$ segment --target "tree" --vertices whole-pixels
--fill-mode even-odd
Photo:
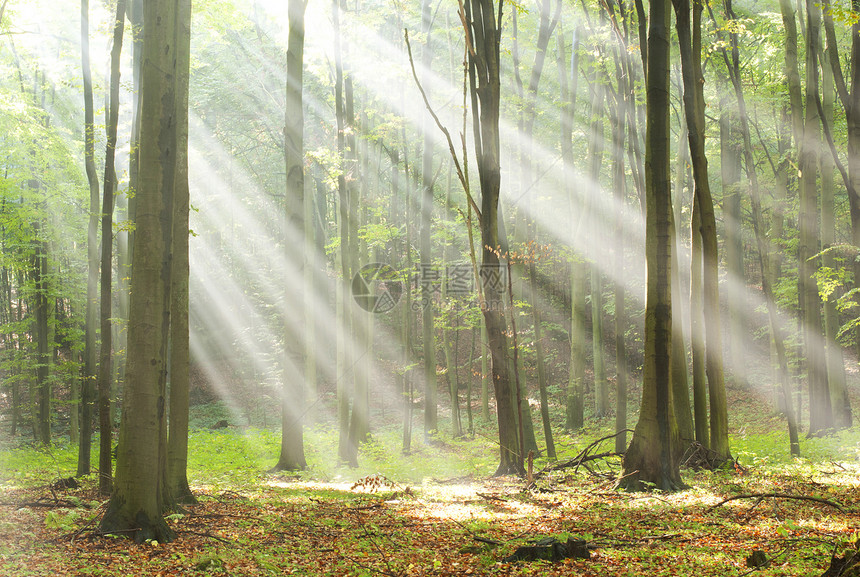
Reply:
[[[337,154],[341,165],[337,178],[339,211],[340,266],[342,277],[338,285],[337,300],[338,313],[337,338],[337,373],[340,377],[337,383],[337,406],[339,434],[338,453],[340,459],[352,466],[357,466],[357,447],[350,436],[350,405],[348,381],[355,382],[354,372],[347,369],[347,364],[352,361],[351,329],[354,325],[350,306],[346,301],[353,267],[350,240],[351,234],[350,207],[351,197],[345,176],[346,146],[346,113],[344,109],[344,77],[340,33],[340,0],[333,0],[332,4],[335,51],[335,109],[337,128]]]
[[[724,381],[720,316],[717,230],[713,199],[710,192],[707,159],[705,149],[704,98],[703,89],[704,79],[701,62],[701,18],[703,7],[701,3],[696,2],[691,13],[689,0],[673,0],[677,17],[677,28],[681,55],[684,90],[684,105],[694,182],[694,211],[698,208],[698,227],[693,227],[693,234],[701,236],[705,347],[705,371],[707,376],[710,407],[710,447],[722,462],[730,459],[727,404]]]
[[[173,0],[152,0],[144,5],[144,47],[142,75],[140,151],[135,240],[132,264],[133,291],[131,296],[128,343],[129,353],[120,430],[114,491],[99,526],[103,533],[132,534],[136,542],[154,539],[164,543],[175,537],[162,516],[164,509],[162,484],[166,458],[166,402],[167,350],[169,326],[169,294],[171,279],[171,238],[173,230],[173,198],[177,163],[175,115],[178,101],[176,87],[178,4]]]
[[[112,449],[111,445],[113,424],[111,416],[110,390],[113,373],[112,368],[112,266],[113,244],[113,215],[116,184],[115,157],[119,111],[120,60],[125,18],[125,0],[119,0],[117,4],[111,58],[111,71],[106,153],[101,221],[102,232],[100,294],[100,324],[101,340],[97,381],[100,432],[99,491],[103,494],[109,494],[111,490]]]
[[[798,291],[803,322],[803,338],[809,394],[810,434],[820,434],[833,426],[832,410],[827,378],[827,373],[821,316],[821,302],[817,283],[814,277],[816,266],[812,261],[820,248],[819,194],[817,186],[818,160],[821,150],[821,121],[816,103],[819,97],[819,72],[817,56],[821,49],[821,13],[819,5],[811,0],[807,0],[806,71],[806,105],[802,140],[799,144],[798,166],[799,172],[799,198]]]
[[[653,0],[650,5],[646,83],[646,247],[647,289],[645,317],[645,364],[643,374],[643,393],[639,418],[630,445],[623,459],[623,475],[618,486],[627,490],[641,490],[649,486],[666,491],[678,490],[684,486],[679,472],[680,440],[672,406],[671,375],[672,320],[671,299],[671,173],[669,163],[670,140],[669,119],[669,96],[670,12],[668,0]]]
[[[177,0],[176,47],[176,153],[177,157],[174,184],[173,245],[171,280],[169,295],[170,314],[169,395],[169,415],[167,457],[164,486],[166,490],[164,502],[166,508],[174,508],[179,504],[195,504],[196,500],[189,486],[187,478],[190,371],[189,320],[189,213],[190,207],[188,169],[188,92],[190,71],[191,15],[191,0]]]
[[[823,2],[827,57],[822,66],[829,64],[833,86],[845,112],[848,138],[848,171],[841,170],[848,194],[852,244],[856,246],[860,245],[860,168],[860,21],[855,20],[851,29],[851,43],[850,91],[841,68],[832,11],[829,2]],[[835,425],[849,428],[852,424],[852,414],[850,402],[844,384],[843,374],[839,386],[832,388],[830,395],[834,396]],[[854,288],[860,290],[860,263],[855,259],[853,266]],[[860,352],[860,328],[855,328],[855,350]],[[855,13],[860,12],[860,2],[852,0],[852,8]]]
[[[87,288],[85,310],[85,334],[84,365],[81,390],[81,428],[77,472],[78,476],[88,474],[90,469],[92,430],[92,404],[96,371],[96,293],[98,278],[98,243],[97,239],[99,202],[99,184],[95,161],[94,126],[94,108],[89,43],[89,0],[81,0],[81,45],[85,116],[85,168],[89,184],[89,212],[87,245],[88,265]]]
[[[286,208],[285,231],[289,274],[295,274],[296,281],[285,283],[289,288],[285,297],[285,308],[295,310],[294,303],[301,303],[306,306],[312,295],[305,292],[303,272],[307,253],[314,249],[305,242],[305,214],[304,167],[303,57],[304,43],[304,18],[307,0],[289,0],[289,33],[287,57],[287,76],[284,136],[285,140],[286,186]],[[302,329],[305,325],[295,315],[286,324],[282,401],[282,428],[281,451],[275,470],[302,470],[306,468],[303,439],[304,381],[307,366],[302,357]]]
[[[469,77],[475,135],[474,143],[479,175],[481,195],[480,223],[482,248],[481,277],[486,303],[483,311],[492,363],[492,379],[497,405],[500,452],[500,462],[496,475],[524,473],[523,456],[520,451],[515,416],[516,397],[513,393],[512,378],[508,361],[507,325],[499,298],[498,278],[501,273],[499,223],[499,197],[501,185],[499,124],[500,102],[500,62],[499,58],[503,1],[497,4],[492,0],[465,0],[460,9],[464,24],[468,49]]]
[[[422,335],[424,359],[423,360],[425,393],[424,402],[424,431],[427,440],[438,431],[438,383],[436,371],[436,346],[434,332],[435,315],[432,284],[425,280],[422,284]],[[433,211],[433,191],[435,178],[433,174],[433,149],[431,135],[428,122],[424,132],[421,176],[422,174],[420,209],[420,229],[419,240],[421,267],[425,267],[428,272],[433,268],[431,249],[431,230]],[[423,0],[422,5],[422,26],[426,36],[422,56],[422,62],[425,78],[429,76],[432,62],[432,48],[431,35],[433,22],[431,0]]]

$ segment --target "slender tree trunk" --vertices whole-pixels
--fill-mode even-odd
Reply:
[[[99,359],[98,382],[100,441],[99,464],[99,491],[103,494],[109,494],[111,490],[111,455],[112,425],[111,412],[112,344],[112,283],[113,215],[116,183],[115,156],[119,110],[120,61],[125,18],[125,0],[119,0],[114,25],[113,43],[111,53],[111,71],[109,115],[107,129],[107,139],[101,223],[102,231],[100,293],[100,321],[101,343]]]
[[[673,407],[678,428],[681,442],[686,444],[694,439],[694,428],[691,410],[687,364],[687,356],[682,323],[681,306],[673,304],[672,361],[672,389]],[[672,240],[673,244],[671,280],[672,286],[672,294],[677,295],[681,294],[678,252],[680,241],[676,228],[673,209],[672,220]],[[675,301],[681,302],[681,298],[676,298]]]
[[[612,137],[615,152],[613,156],[612,175],[612,188],[615,198],[615,260],[613,264],[615,269],[614,295],[615,317],[615,453],[624,453],[627,449],[627,373],[627,346],[624,334],[627,330],[627,316],[625,311],[624,262],[624,213],[625,197],[624,193],[626,182],[624,167],[624,148],[626,95],[622,95],[621,87],[624,82],[624,73],[618,66],[616,75],[619,82],[619,87],[612,119],[613,124]]]
[[[350,423],[350,381],[354,385],[355,379],[354,372],[346,367],[353,359],[351,342],[352,324],[351,308],[347,302],[352,269],[350,254],[350,196],[345,177],[345,166],[338,174],[340,249],[342,279],[338,285],[338,338],[337,347],[338,363],[337,397],[339,433],[338,455],[341,460],[353,467],[357,466],[357,447],[349,436]],[[346,129],[343,92],[344,76],[342,61],[340,30],[340,0],[333,0],[332,8],[333,13],[335,52],[335,107],[337,127],[337,146],[339,159],[345,165],[345,133]]]
[[[43,224],[37,221],[33,225],[34,232],[32,266],[31,272],[34,289],[33,303],[34,329],[36,345],[36,385],[35,393],[37,401],[35,416],[38,424],[36,428],[38,441],[43,445],[48,446],[51,441],[51,400],[52,390],[50,378],[51,360],[49,345],[48,276],[47,257],[48,243],[40,238],[43,233]]]
[[[820,250],[819,195],[817,187],[817,167],[821,149],[820,120],[816,103],[819,92],[819,80],[817,56],[821,49],[820,30],[821,13],[817,4],[811,0],[807,0],[806,77],[806,107],[802,142],[800,146],[798,165],[799,173],[799,218],[798,273],[798,289],[803,319],[803,336],[809,392],[810,427],[809,435],[818,435],[833,426],[831,401],[828,385],[821,313],[821,304],[817,283],[814,277],[817,265],[810,261]]]
[[[829,65],[837,93],[845,111],[848,140],[847,153],[848,172],[846,185],[848,189],[849,211],[851,223],[851,241],[854,246],[860,246],[860,178],[860,21],[855,21],[851,28],[850,77],[846,83],[842,70],[832,11],[829,0],[824,0],[824,22],[827,44],[828,62],[822,61],[822,66]],[[851,408],[846,395],[839,406],[833,408],[837,412],[836,423],[851,423]],[[853,265],[854,289],[860,292],[860,261],[854,259]],[[860,328],[854,328],[855,354],[860,355]],[[860,12],[860,0],[852,0],[851,7],[854,14]],[[796,60],[796,32],[795,34],[795,62]],[[781,5],[789,0],[782,0]]]
[[[89,43],[89,0],[81,0],[81,42],[84,89],[85,124],[85,166],[90,189],[87,250],[88,260],[87,298],[85,308],[85,332],[84,365],[81,386],[81,427],[77,469],[78,477],[90,473],[92,437],[92,406],[96,373],[96,299],[98,276],[98,240],[99,186],[95,162],[94,127],[94,108]]]
[[[534,61],[530,75],[522,121],[523,145],[524,149],[520,163],[522,167],[522,183],[524,187],[531,187],[532,176],[532,143],[535,122],[537,93],[545,62],[547,49],[560,16],[561,2],[557,0],[554,14],[551,14],[551,0],[541,0],[540,7],[538,36]],[[551,460],[556,458],[555,448],[550,425],[546,376],[542,338],[541,313],[538,301],[537,268],[537,259],[539,255],[535,255],[528,261],[529,288],[535,339],[536,365],[543,426],[548,455]],[[536,220],[529,214],[527,228],[527,241],[533,246],[537,246]],[[533,213],[535,209],[533,198],[535,194],[530,190],[523,190],[527,196],[529,209]],[[529,411],[526,381],[522,379],[526,400],[521,410]]]
[[[603,278],[598,264],[596,250],[590,256],[591,299],[592,343],[595,401],[595,417],[601,418],[607,415],[609,410],[609,397],[604,358],[603,333]],[[604,128],[603,117],[605,88],[596,81],[593,86],[594,96],[592,111],[591,139],[589,149],[590,164],[589,175],[595,186],[600,190],[600,174],[603,156]],[[591,219],[597,219],[597,201],[591,201]],[[598,245],[604,245],[603,239],[597,238]]]
[[[565,428],[571,432],[583,427],[583,409],[582,390],[584,378],[584,311],[582,307],[584,300],[584,288],[582,284],[584,277],[580,257],[574,255],[569,262],[571,295],[570,363],[566,399],[566,417]],[[568,71],[563,30],[560,25],[558,39],[558,67],[563,105],[561,124],[561,148],[565,174],[565,186],[569,202],[571,226],[571,246],[576,247],[578,225],[581,215],[577,213],[573,197],[571,177],[566,176],[574,171],[574,159],[572,143],[572,136],[578,80],[577,70],[578,42],[579,35],[574,31],[571,51],[570,72],[570,87],[568,83]]]
[[[731,361],[730,372],[734,385],[743,387],[747,385],[745,372],[744,349],[744,339],[747,333],[744,324],[744,305],[746,298],[743,256],[740,167],[740,145],[737,141],[737,136],[735,111],[729,109],[728,98],[723,97],[720,107],[720,158],[726,238],[724,246],[726,264],[729,317],[729,357]],[[733,34],[734,43],[737,35]]]
[[[824,317],[824,328],[826,347],[826,370],[834,423],[837,428],[846,428],[850,426],[850,412],[842,409],[848,399],[842,349],[836,337],[840,327],[835,295],[831,294],[823,301]],[[837,268],[835,256],[827,250],[832,247],[836,240],[834,170],[835,164],[830,153],[822,147],[820,158],[821,180],[821,229],[822,267],[832,270]],[[835,93],[834,80],[828,52],[823,52],[821,61],[824,122],[833,127]]]
[[[288,287],[284,302],[301,303],[302,309],[299,314],[284,310],[285,322],[281,421],[282,433],[280,455],[274,470],[302,470],[306,468],[303,438],[303,424],[306,390],[304,379],[306,374],[304,330],[309,326],[304,323],[304,309],[309,303],[311,294],[304,291],[305,281],[304,269],[307,252],[314,249],[305,243],[305,229],[304,156],[303,65],[305,0],[289,0],[289,32],[287,56],[286,111],[284,132],[285,142],[286,189],[285,225],[283,233],[286,238],[288,274],[290,278],[302,278],[301,282],[286,283]]]
[[[438,431],[438,383],[436,371],[435,316],[433,293],[433,284],[422,277],[422,328],[424,381],[425,385],[424,410],[424,430],[425,440],[430,438]],[[429,274],[433,269],[431,249],[431,231],[433,208],[433,188],[434,184],[433,165],[433,147],[429,121],[425,119],[423,135],[421,210],[419,247],[422,270]],[[432,3],[428,0],[423,0],[422,5],[422,25],[425,35],[425,43],[422,55],[422,63],[425,77],[423,82],[425,86],[429,85],[429,76],[432,63]]]
[[[679,429],[680,438],[686,444],[695,438],[693,419],[691,411],[687,357],[683,317],[683,307],[685,303],[679,297],[673,301],[673,357],[672,379],[674,407]],[[675,172],[673,215],[673,234],[674,244],[672,276],[672,287],[673,295],[681,295],[681,283],[678,250],[681,243],[681,236],[679,229],[682,197],[689,160],[689,149],[686,122],[684,122],[678,136],[678,157]]]
[[[187,477],[190,377],[189,314],[189,242],[190,230],[189,219],[190,201],[188,173],[188,101],[190,66],[191,18],[191,0],[178,0],[176,32],[176,94],[177,102],[176,131],[177,155],[175,179],[172,280],[170,290],[170,363],[169,422],[165,486],[167,493],[164,498],[164,506],[172,508],[177,504],[193,504],[197,502],[190,488]]]
[[[468,41],[471,45],[469,56],[470,83],[473,87],[473,102],[477,101],[479,108],[473,110],[477,137],[475,147],[482,196],[480,220],[481,225],[482,265],[481,273],[486,306],[483,312],[492,360],[492,377],[496,397],[500,452],[500,463],[496,474],[524,474],[523,457],[519,450],[515,416],[515,406],[507,360],[508,346],[506,332],[508,328],[503,313],[498,279],[502,269],[497,249],[501,246],[499,232],[499,197],[501,184],[499,119],[500,111],[500,40],[503,3],[496,4],[491,0],[466,0],[462,16]]]
[[[359,444],[367,440],[369,432],[369,418],[368,377],[364,362],[368,355],[367,327],[368,319],[347,298],[351,319],[352,356],[350,360],[354,381],[353,407],[349,425],[349,434],[350,446],[357,450]],[[356,188],[356,183],[363,182],[363,176],[359,164],[356,134],[360,129],[355,119],[353,80],[349,74],[344,76],[344,102],[346,119],[346,159],[345,168],[347,174],[349,241],[346,246],[352,275],[357,274],[360,270],[360,250],[358,208],[362,200]],[[347,278],[350,289],[352,276]]]
[[[699,210],[699,227],[693,229],[693,235],[701,235],[703,264],[702,268],[705,342],[705,371],[707,376],[710,410],[710,447],[722,461],[731,459],[728,436],[728,412],[723,371],[722,342],[720,320],[718,252],[714,206],[709,187],[707,158],[705,152],[703,76],[701,62],[701,24],[702,4],[696,2],[691,15],[690,0],[675,0],[684,87],[684,107],[688,131],[696,200]]]

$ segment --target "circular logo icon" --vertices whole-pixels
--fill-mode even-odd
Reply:
[[[396,270],[387,264],[379,263],[371,263],[362,267],[355,275],[352,280],[352,288],[353,298],[360,307],[372,313],[386,313],[395,307],[401,298],[403,291],[403,285]]]

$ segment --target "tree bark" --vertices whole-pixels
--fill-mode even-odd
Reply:
[[[190,66],[190,52],[191,0],[177,0],[178,9],[176,31],[177,68],[176,73],[177,122],[176,127],[177,158],[175,180],[172,281],[170,291],[170,373],[169,422],[165,486],[168,494],[163,498],[167,507],[174,508],[176,504],[193,504],[197,502],[189,486],[187,476],[190,376],[189,315],[189,239],[190,233],[189,218],[190,202],[188,172],[188,102]]]
[[[89,43],[89,0],[81,0],[81,43],[84,92],[85,124],[85,167],[89,185],[90,196],[87,249],[88,259],[87,297],[85,309],[85,331],[84,364],[81,387],[81,418],[80,439],[77,469],[77,476],[83,476],[90,472],[92,437],[92,406],[96,373],[96,297],[98,277],[98,238],[99,184],[95,162],[93,90]]]
[[[707,157],[705,151],[705,145],[703,77],[701,61],[701,24],[702,4],[697,1],[691,15],[690,0],[674,0],[677,17],[676,24],[679,40],[684,88],[684,106],[693,172],[696,202],[699,210],[699,227],[693,230],[693,235],[700,234],[702,243],[703,271],[703,307],[705,339],[705,371],[707,376],[710,407],[710,447],[721,460],[731,460],[728,433],[727,403],[724,383],[719,293],[718,249],[714,205],[709,186]]]
[[[502,13],[503,3],[496,5],[493,0],[466,0],[462,16],[465,24],[467,41],[470,45],[469,68],[474,97],[480,107],[473,109],[476,129],[475,149],[482,197],[480,219],[482,247],[481,279],[485,297],[484,318],[492,360],[492,378],[496,398],[500,452],[500,463],[495,474],[524,474],[523,457],[519,450],[515,416],[515,400],[512,394],[511,377],[507,360],[508,347],[506,333],[507,329],[498,281],[502,269],[498,252],[500,248],[498,204],[501,184],[499,123],[500,105],[500,64],[499,59]]]
[[[306,364],[304,354],[303,330],[310,327],[304,323],[304,309],[312,295],[304,292],[304,269],[307,252],[313,249],[305,244],[304,146],[303,75],[304,24],[307,0],[289,0],[289,35],[288,39],[284,147],[286,172],[285,243],[289,277],[303,281],[287,283],[286,303],[302,303],[301,315],[285,311],[284,356],[281,414],[281,444],[280,455],[274,470],[303,470],[307,466],[304,453],[303,428]]]
[[[422,295],[422,327],[424,382],[425,386],[424,409],[424,431],[425,439],[430,439],[438,430],[438,382],[436,370],[435,313],[433,294],[433,284],[426,279],[421,279]],[[434,269],[432,261],[431,226],[432,226],[434,177],[433,172],[433,143],[428,122],[425,118],[424,136],[422,148],[422,172],[420,234],[419,243],[420,257],[422,270],[430,271]],[[422,25],[425,35],[425,43],[422,54],[425,86],[429,84],[428,79],[432,63],[432,6],[430,0],[423,0],[422,5]]]
[[[144,5],[144,53],[142,75],[140,157],[133,273],[134,288],[130,302],[129,355],[118,448],[114,490],[100,525],[101,532],[133,536],[136,542],[154,539],[160,542],[170,541],[175,535],[163,518],[163,477],[165,464],[167,341],[169,326],[169,294],[171,278],[171,252],[173,224],[173,197],[176,167],[176,30],[177,7],[173,0],[152,0]]]
[[[818,266],[810,260],[820,251],[819,195],[817,185],[818,160],[821,149],[820,120],[816,102],[819,97],[819,80],[817,56],[821,49],[820,29],[821,13],[817,4],[811,0],[807,0],[806,77],[806,106],[802,140],[800,145],[798,164],[799,174],[799,208],[798,289],[803,321],[803,335],[808,383],[810,419],[809,435],[820,434],[833,426],[832,411],[827,375],[821,316],[821,302],[814,274]]]
[[[670,10],[668,0],[655,0],[650,3],[646,92],[646,244],[647,288],[645,322],[645,362],[643,378],[643,394],[639,418],[630,446],[623,459],[623,474],[619,487],[628,490],[641,490],[651,486],[662,491],[674,491],[683,487],[679,472],[680,442],[672,405],[671,370],[672,315],[671,304],[671,173],[669,163],[670,146],[669,113]]]
[[[118,0],[114,25],[113,43],[111,53],[111,73],[105,161],[104,184],[101,219],[102,235],[101,258],[100,299],[100,322],[101,342],[97,385],[99,402],[100,448],[99,459],[99,492],[105,495],[111,492],[111,452],[112,428],[110,392],[112,375],[112,290],[113,214],[116,183],[115,158],[119,105],[120,62],[125,18],[125,0]]]

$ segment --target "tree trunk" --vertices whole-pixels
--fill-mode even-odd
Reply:
[[[113,43],[111,53],[111,71],[104,181],[101,222],[102,231],[100,297],[100,322],[101,342],[97,385],[99,400],[100,445],[99,472],[99,492],[107,496],[111,490],[111,457],[112,423],[110,407],[112,370],[112,278],[113,214],[116,183],[115,156],[119,110],[120,61],[125,18],[125,0],[119,0],[114,25]]]
[[[84,364],[81,386],[81,424],[77,471],[78,477],[90,473],[92,437],[92,405],[94,394],[94,383],[96,376],[96,297],[98,277],[98,238],[99,186],[95,162],[94,127],[94,108],[89,43],[89,0],[81,0],[81,42],[84,89],[85,124],[85,166],[89,184],[90,196],[87,249],[88,261],[87,294],[85,310],[85,331]]]
[[[679,472],[680,448],[678,430],[672,406],[671,374],[672,322],[671,297],[671,191],[669,110],[670,12],[668,0],[653,0],[650,5],[646,91],[646,242],[647,288],[645,322],[645,363],[643,377],[643,394],[639,418],[630,446],[623,459],[623,476],[618,486],[627,490],[642,490],[649,486],[665,491],[674,491],[683,487]]]
[[[314,250],[305,243],[304,144],[303,79],[304,23],[306,0],[289,0],[289,27],[284,138],[285,142],[286,189],[284,237],[287,249],[286,260],[288,277],[302,281],[287,283],[286,303],[301,303],[301,313],[290,313],[298,307],[288,307],[285,311],[283,375],[281,411],[281,441],[280,456],[274,470],[302,470],[306,468],[303,438],[303,423],[306,391],[304,381],[306,373],[304,331],[311,326],[304,323],[304,310],[313,295],[305,293],[304,270],[307,251]]]
[[[499,280],[502,269],[497,250],[500,246],[498,205],[501,184],[499,123],[500,105],[500,66],[499,57],[502,13],[503,3],[496,4],[491,0],[466,0],[463,17],[467,38],[471,45],[469,53],[469,69],[474,98],[480,109],[473,109],[477,137],[475,147],[482,196],[480,222],[481,226],[482,256],[481,278],[485,297],[484,321],[487,329],[488,343],[492,358],[492,379],[496,397],[500,454],[500,462],[496,474],[524,474],[523,456],[519,451],[515,417],[515,406],[507,360],[508,347],[506,333],[508,327],[504,317]]]
[[[575,255],[569,261],[571,294],[570,327],[570,362],[566,400],[566,415],[565,428],[569,431],[577,430],[583,426],[583,409],[582,390],[585,371],[584,348],[583,341],[585,337],[584,310],[584,271],[581,265],[581,258]],[[572,41],[570,69],[572,76],[568,85],[568,69],[565,51],[563,30],[559,26],[558,55],[558,67],[563,105],[561,123],[561,148],[565,175],[574,172],[574,158],[572,144],[572,136],[578,80],[577,70],[578,42],[579,34],[574,32]],[[577,234],[581,217],[576,211],[572,186],[569,177],[565,176],[565,186],[569,202],[571,226],[570,242],[572,247],[577,245]]]
[[[436,371],[435,314],[433,294],[433,283],[422,277],[421,287],[422,307],[423,377],[425,387],[424,408],[424,431],[425,439],[430,439],[438,431],[438,383]],[[423,134],[422,170],[420,233],[419,244],[421,268],[429,272],[433,267],[431,249],[431,231],[433,208],[433,188],[434,184],[433,165],[433,146],[429,121],[425,119]],[[423,0],[422,5],[422,28],[426,36],[422,56],[425,86],[429,85],[429,76],[432,64],[432,3],[428,0]]]
[[[601,418],[607,415],[609,410],[609,397],[604,358],[603,343],[603,279],[597,259],[596,251],[591,249],[589,269],[591,284],[592,352],[593,360],[595,403],[595,417]],[[603,156],[604,130],[603,116],[604,112],[604,87],[598,82],[593,83],[594,97],[592,108],[592,120],[589,147],[589,176],[594,185],[600,190],[600,174]],[[592,199],[590,219],[598,219],[598,202]],[[604,239],[596,238],[597,246],[604,246]]]
[[[173,227],[173,194],[177,158],[175,121],[176,109],[176,4],[167,0],[152,0],[144,5],[144,54],[142,76],[140,156],[133,272],[134,287],[130,303],[129,352],[126,387],[124,393],[114,490],[100,525],[100,532],[133,535],[136,542],[153,539],[167,543],[175,536],[163,518],[163,478],[165,463],[167,346],[169,323],[169,294],[171,278],[171,239]]]
[[[339,433],[338,453],[340,460],[353,467],[357,466],[357,447],[349,437],[350,417],[350,394],[355,382],[354,372],[347,370],[347,363],[352,363],[352,316],[348,298],[352,267],[349,251],[350,239],[350,197],[343,168],[338,175],[339,220],[341,272],[342,278],[338,284],[337,299],[337,374],[342,377],[337,381],[337,405]],[[344,76],[340,32],[340,0],[333,0],[332,7],[335,50],[335,107],[337,127],[337,147],[339,160],[345,165],[346,129],[343,92]]]
[[[833,416],[833,425],[838,428],[846,428],[850,426],[850,407],[848,413],[843,409],[847,401],[849,406],[842,350],[836,336],[840,327],[835,295],[831,294],[823,301],[824,316],[825,360],[827,379]],[[837,266],[834,254],[828,251],[836,241],[834,172],[835,164],[830,152],[822,148],[820,154],[821,184],[821,247],[823,252],[821,264],[825,269],[836,270]],[[821,61],[824,122],[833,127],[835,92],[833,74],[830,66],[828,52],[823,52]]]
[[[820,123],[816,102],[818,98],[819,82],[817,55],[821,50],[820,29],[821,14],[819,6],[811,0],[807,0],[806,77],[806,107],[802,142],[800,146],[798,165],[799,173],[799,208],[798,289],[803,321],[803,336],[809,392],[810,435],[820,434],[833,426],[832,411],[827,375],[821,316],[821,304],[817,283],[814,277],[817,265],[810,260],[820,251],[819,196],[817,185],[817,167],[821,148]]]
[[[43,445],[48,446],[51,441],[51,383],[50,378],[51,360],[48,335],[49,329],[48,293],[47,241],[40,239],[43,229],[42,223],[35,221],[33,225],[34,234],[32,264],[31,272],[34,289],[33,301],[34,333],[36,348],[36,374],[35,393],[37,400],[37,405],[35,415],[38,424],[35,428],[38,441]]]
[[[709,187],[707,158],[705,151],[704,99],[703,90],[704,80],[701,63],[701,22],[702,4],[697,2],[692,12],[692,26],[689,0],[676,0],[677,28],[679,39],[684,87],[684,106],[693,172],[696,202],[699,210],[699,227],[693,229],[692,235],[701,235],[703,266],[702,270],[705,342],[705,370],[707,378],[710,407],[710,447],[720,460],[729,460],[731,456],[729,448],[727,406],[723,369],[719,292],[718,250],[714,206]]]
[[[190,375],[189,318],[189,213],[190,207],[188,169],[188,96],[190,65],[190,50],[191,0],[178,0],[176,32],[177,43],[176,80],[177,113],[176,122],[176,145],[177,154],[175,180],[172,283],[170,289],[170,371],[169,422],[165,486],[167,493],[163,500],[166,507],[173,508],[177,504],[193,504],[197,502],[189,486],[187,477]]]
[[[736,111],[729,109],[728,98],[724,96],[720,105],[720,158],[726,240],[724,246],[726,264],[729,323],[729,350],[731,362],[730,373],[735,386],[746,387],[747,383],[745,372],[744,347],[744,340],[747,334],[744,321],[746,295],[743,259],[743,225],[741,208],[740,155],[740,143],[737,142]]]

